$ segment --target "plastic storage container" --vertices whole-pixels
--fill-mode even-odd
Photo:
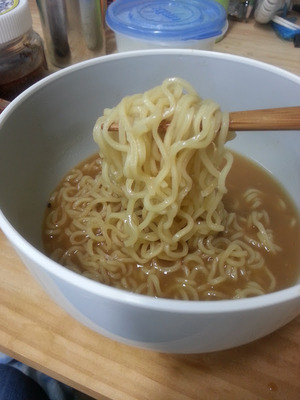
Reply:
[[[226,12],[223,6],[214,0],[117,0],[109,5],[106,15],[106,22],[109,28],[114,31],[116,39],[117,50],[122,51],[137,50],[151,48],[185,48],[211,50],[215,42],[224,35],[228,27],[227,16]]]
[[[42,39],[32,28],[32,21],[29,6],[27,0],[15,0],[0,3],[0,98],[10,101],[31,85],[48,74],[47,66]]]

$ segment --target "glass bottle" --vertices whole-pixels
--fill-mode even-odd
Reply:
[[[32,28],[32,18],[27,0],[9,0],[0,3],[0,98],[10,101],[31,85],[47,75],[48,70],[44,50],[42,39]]]

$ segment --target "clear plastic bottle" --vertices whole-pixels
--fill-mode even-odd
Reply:
[[[31,85],[47,75],[48,71],[47,66],[42,39],[32,28],[32,18],[27,0],[9,0],[0,3],[0,98],[10,101]]]

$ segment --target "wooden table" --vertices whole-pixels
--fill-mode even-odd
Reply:
[[[13,357],[97,399],[134,400],[186,400],[190,399],[229,400],[300,400],[300,316],[277,332],[250,344],[231,350],[201,355],[168,355],[132,348],[107,339],[82,326],[63,311],[47,296],[31,276],[0,230],[0,350]],[[300,49],[293,48],[293,43],[280,40],[270,28],[249,23],[232,23],[226,37],[216,46],[216,50],[247,56],[271,63],[300,75]],[[35,1],[30,0],[33,16],[34,28],[41,33]]]

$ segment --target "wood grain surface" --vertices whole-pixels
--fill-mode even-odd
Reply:
[[[248,23],[242,22],[234,22],[230,21],[227,33],[223,40],[216,44],[214,50],[246,57],[270,64],[298,75],[300,74],[300,52],[299,48],[295,48],[293,42],[284,40],[278,37],[275,32],[269,24],[266,25],[258,24],[252,18]],[[298,17],[298,19],[298,25],[300,22]]]
[[[24,266],[0,230],[0,350],[31,366],[100,400],[110,399],[119,400],[246,400],[300,400],[300,316],[275,333],[253,343],[231,350],[201,355],[168,355],[137,349],[116,343],[97,334],[78,323],[57,306],[38,285]],[[291,42],[281,42],[268,27],[257,27],[252,23],[233,23],[226,38],[218,44],[219,50],[249,56],[284,68],[292,72],[300,73],[300,50],[294,48]],[[40,29],[35,2],[31,0],[30,5],[32,10],[35,29]]]

